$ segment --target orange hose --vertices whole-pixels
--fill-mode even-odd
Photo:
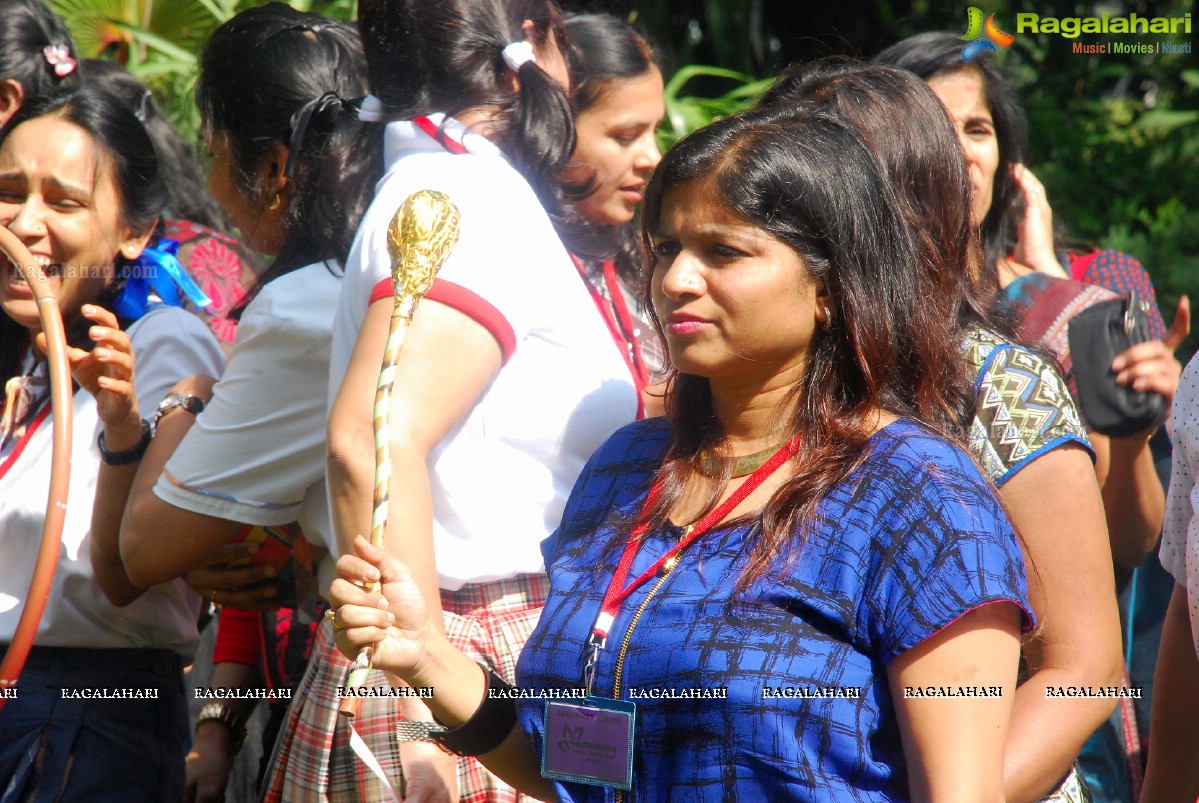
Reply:
[[[24,607],[11,642],[0,666],[0,689],[16,685],[35,638],[52,586],[59,557],[68,496],[73,414],[73,393],[63,320],[56,298],[50,290],[47,278],[20,240],[5,227],[0,226],[0,247],[25,278],[37,303],[43,331],[46,336],[52,404],[53,432],[52,469],[40,549]],[[0,711],[7,699],[0,693]]]

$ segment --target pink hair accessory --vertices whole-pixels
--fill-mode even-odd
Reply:
[[[60,78],[70,74],[77,67],[77,61],[72,57],[66,44],[61,43],[46,46],[42,52],[48,64],[52,66],[56,75]]]

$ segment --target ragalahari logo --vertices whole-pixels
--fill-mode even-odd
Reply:
[[[984,25],[982,11],[976,7],[968,7],[968,28],[966,34],[960,38],[969,42],[962,50],[962,59],[967,63],[971,62],[976,56],[986,51],[997,52],[997,47],[1006,48],[1011,45],[1014,40],[1014,36],[1004,32],[997,27],[994,20],[994,14],[988,15]]]

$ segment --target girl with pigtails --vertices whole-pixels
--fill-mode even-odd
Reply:
[[[556,527],[570,489],[588,456],[617,427],[634,419],[639,404],[623,341],[610,331],[568,254],[589,252],[568,202],[586,188],[564,186],[559,179],[574,150],[572,111],[568,100],[567,37],[559,11],[546,0],[431,1],[377,0],[360,4],[360,25],[375,96],[362,108],[382,141],[381,180],[351,250],[334,327],[328,476],[336,535],[330,551],[349,552],[354,536],[370,532],[374,459],[372,407],[392,306],[391,262],[386,245],[387,225],[406,196],[424,189],[442,191],[461,213],[458,242],[414,317],[398,362],[388,430],[392,468],[386,548],[415,567],[420,588],[442,631],[484,667],[512,681],[517,658],[543,607],[546,583],[539,544]],[[348,663],[334,646],[333,623],[325,623],[286,730],[291,742],[279,749],[267,800],[388,799],[386,789],[347,748],[348,726],[336,713]],[[389,782],[412,799],[516,800],[518,795],[471,759],[455,760],[429,741],[433,717],[416,697],[365,698],[354,725],[378,759]],[[391,689],[385,674],[373,671],[367,689]]]

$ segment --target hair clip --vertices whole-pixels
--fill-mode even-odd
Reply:
[[[146,90],[141,97],[135,115],[140,122],[146,122],[148,116],[149,106],[152,96],[150,91]]]
[[[53,67],[57,77],[62,78],[75,70],[77,62],[70,54],[67,44],[60,43],[49,45],[43,48],[42,53],[48,64]]]
[[[502,49],[502,56],[505,63],[513,72],[519,72],[520,67],[527,62],[536,62],[533,46],[529,41],[520,40],[509,44]]]
[[[326,20],[319,20],[311,22],[306,21],[297,23],[290,25],[283,29],[283,32],[299,31],[300,32],[317,34],[324,30],[333,27],[333,22]]]

